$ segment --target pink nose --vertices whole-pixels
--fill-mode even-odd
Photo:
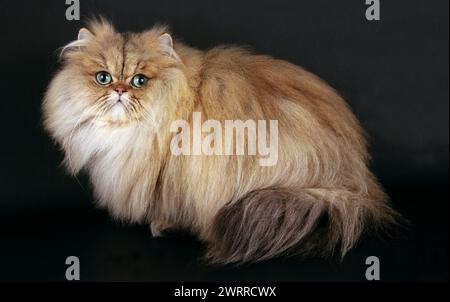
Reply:
[[[116,87],[115,90],[115,91],[120,95],[127,91],[125,87],[119,86],[120,87]]]

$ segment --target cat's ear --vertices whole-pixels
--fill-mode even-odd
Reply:
[[[92,37],[92,34],[89,30],[85,28],[81,28],[78,33],[78,38],[76,38],[80,41],[81,40],[86,41]]]
[[[177,61],[181,61],[179,57],[175,51],[173,47],[173,40],[170,34],[166,33],[163,33],[159,38],[159,40],[161,44],[163,47],[165,53],[169,56],[177,60]]]
[[[163,34],[159,37],[161,43],[166,47],[173,49],[173,40],[170,34],[166,33]]]
[[[85,28],[81,28],[78,33],[77,40],[71,42],[66,45],[61,49],[60,56],[61,57],[63,56],[65,52],[73,50],[79,50],[87,44],[89,40],[93,35],[92,34],[89,30]]]

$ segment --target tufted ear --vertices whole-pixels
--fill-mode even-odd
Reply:
[[[81,28],[78,33],[78,40],[85,40],[89,39],[92,35],[92,34],[89,30],[85,28]]]
[[[179,57],[175,51],[173,47],[173,41],[171,35],[167,33],[163,33],[159,38],[159,40],[166,54],[171,57],[177,60],[177,61],[181,61]]]
[[[86,45],[89,39],[93,36],[91,32],[87,29],[85,28],[81,28],[78,33],[77,40],[75,40],[69,43],[62,48],[60,53],[60,57],[62,57],[66,51],[79,50]]]

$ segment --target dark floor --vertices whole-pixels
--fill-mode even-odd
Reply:
[[[146,226],[123,225],[115,222],[103,210],[95,209],[86,201],[68,207],[38,208],[3,212],[1,217],[0,280],[32,281],[37,280],[65,281],[65,258],[71,255],[79,256],[81,264],[81,280],[86,281],[256,281],[264,280],[279,281],[365,281],[366,257],[374,255],[379,257],[381,264],[381,279],[387,281],[448,280],[448,187],[399,186],[388,190],[395,204],[402,205],[399,209],[411,221],[411,225],[394,238],[366,239],[341,262],[334,260],[290,258],[273,260],[262,263],[239,267],[209,267],[201,264],[202,245],[186,234],[171,234],[164,238],[152,239]],[[439,211],[432,210],[435,204],[440,204]]]

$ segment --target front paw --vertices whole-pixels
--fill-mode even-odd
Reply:
[[[164,229],[165,231],[168,227],[167,225],[159,222],[153,221],[150,225],[150,229],[152,236],[152,237],[156,238],[158,237],[162,237],[163,235]]]

